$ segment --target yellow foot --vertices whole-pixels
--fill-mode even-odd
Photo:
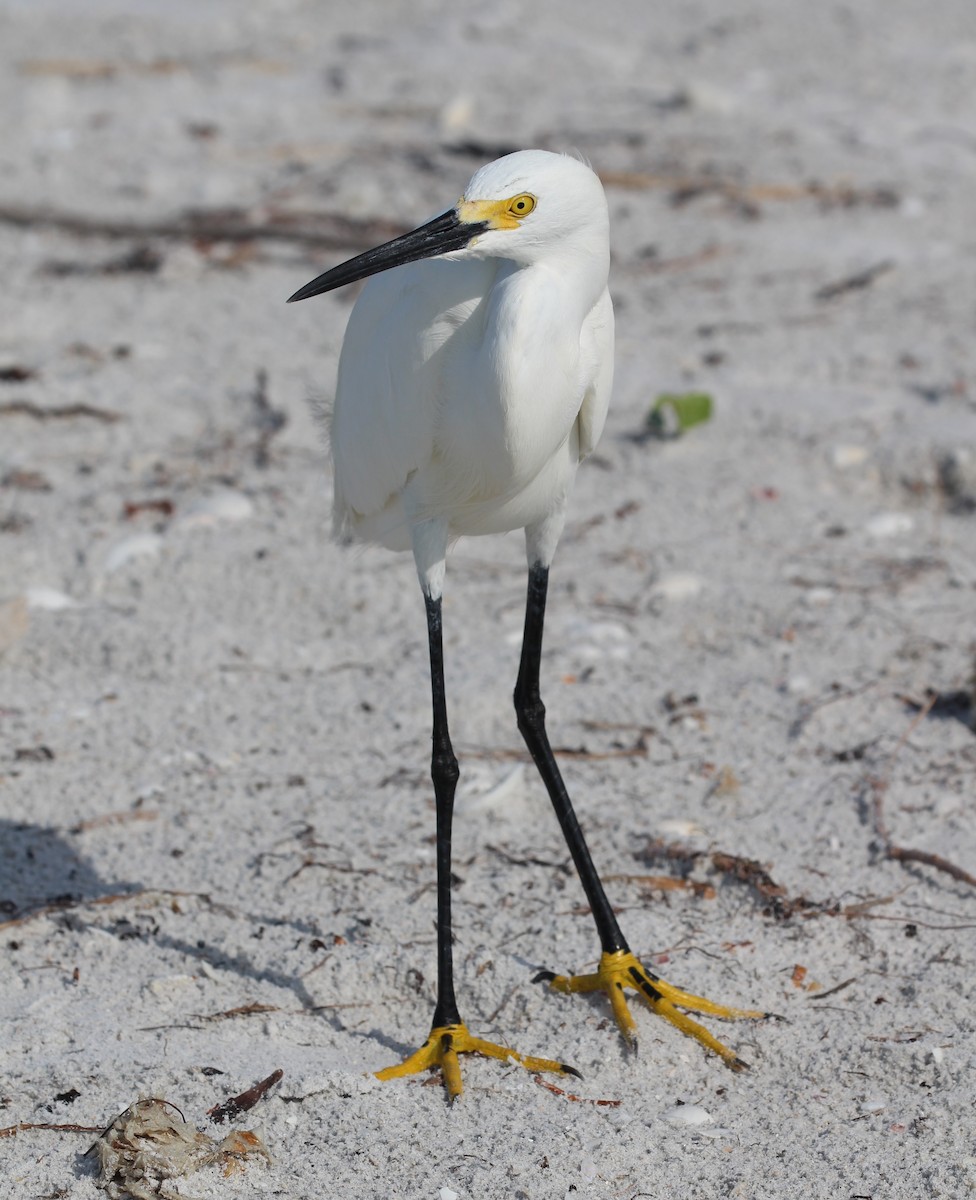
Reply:
[[[729,1048],[720,1042],[705,1028],[680,1011],[678,1007],[725,1019],[761,1019],[770,1015],[765,1012],[728,1007],[695,995],[669,984],[651,972],[629,951],[602,953],[597,973],[577,976],[558,976],[546,970],[537,974],[534,983],[546,979],[554,990],[565,993],[607,992],[616,1022],[630,1048],[637,1050],[637,1028],[628,1008],[625,992],[626,987],[634,990],[650,1009],[721,1057],[727,1066],[736,1071],[747,1069],[748,1065]]]
[[[462,1093],[463,1088],[458,1057],[460,1053],[474,1053],[504,1061],[512,1060],[532,1072],[546,1071],[581,1077],[573,1067],[552,1060],[522,1055],[511,1049],[472,1036],[463,1023],[434,1027],[423,1046],[400,1063],[377,1072],[376,1077],[382,1081],[420,1073],[426,1069],[441,1068],[451,1102]]]

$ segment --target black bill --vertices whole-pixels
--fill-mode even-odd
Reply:
[[[294,293],[289,299],[289,303],[309,298],[397,266],[461,249],[490,227],[485,222],[461,222],[455,209],[450,210],[417,229],[363,253],[319,276]]]

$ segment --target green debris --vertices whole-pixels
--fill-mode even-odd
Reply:
[[[710,394],[702,392],[691,392],[678,394],[663,393],[658,396],[647,416],[647,426],[650,433],[659,437],[677,437],[696,425],[710,420],[713,414],[713,400]]]

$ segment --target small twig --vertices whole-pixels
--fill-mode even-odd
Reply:
[[[865,289],[873,283],[876,279],[894,269],[895,263],[890,260],[884,260],[818,289],[814,294],[814,299],[820,301],[829,301],[850,291]]]
[[[641,260],[639,265],[641,272],[659,274],[691,269],[720,257],[727,253],[727,249],[718,245],[707,245],[697,252],[665,259],[653,257]]]
[[[612,874],[603,876],[604,880],[637,883],[659,890],[680,890],[691,891],[696,897],[708,899],[715,899],[715,887],[708,883],[662,875]]]
[[[283,1078],[283,1073],[282,1069],[277,1069],[270,1075],[242,1093],[229,1099],[209,1110],[208,1114],[215,1123],[221,1123],[253,1108],[263,1096]]]
[[[513,865],[520,866],[536,866],[544,868],[557,870],[565,874],[571,874],[572,869],[566,861],[553,861],[531,856],[516,856],[498,846],[491,844],[486,844],[485,849]]]
[[[970,886],[976,888],[976,876],[949,861],[940,855],[910,848],[906,848],[889,844],[886,848],[886,856],[892,860],[906,862],[916,862],[933,867]]]
[[[904,888],[890,896],[872,898],[845,906],[840,914],[849,919],[866,915],[872,909],[892,903],[896,897],[902,893]]]
[[[976,887],[976,876],[937,854],[897,845],[893,842],[884,813],[884,800],[890,783],[894,761],[914,731],[929,714],[939,698],[939,692],[933,692],[919,708],[912,720],[903,732],[889,758],[884,773],[879,776],[870,777],[868,781],[871,792],[871,803],[875,832],[883,846],[885,857],[893,861],[921,863],[947,874],[951,877],[972,887]]]
[[[197,1019],[204,1021],[216,1021],[230,1019],[242,1016],[257,1015],[269,1012],[280,1012],[280,1007],[273,1005],[253,1002],[227,1010],[211,1014],[196,1014]]]
[[[208,893],[203,893],[169,889],[150,889],[152,890],[117,893],[99,897],[70,899],[45,905],[21,916],[0,923],[0,932],[6,929],[22,925],[45,916],[81,908],[109,906],[125,901],[145,901],[148,897],[157,896],[178,899],[188,898],[198,900],[214,912],[218,912],[230,916],[237,916],[236,912],[229,906],[213,900]]]
[[[159,810],[137,809],[103,814],[89,819],[83,820],[71,827],[70,832],[76,834],[108,825],[116,825],[136,821],[152,821],[157,819],[159,815]]]
[[[616,1108],[621,1106],[622,1101],[617,1099],[595,1099],[585,1098],[565,1090],[547,1081],[540,1074],[532,1074],[533,1081],[553,1094],[564,1098],[570,1101],[589,1104],[600,1107],[607,1107]]]
[[[849,986],[857,981],[858,977],[852,977],[826,991],[816,993],[811,995],[809,999],[818,1001],[837,994]]]
[[[139,501],[125,501],[123,508],[123,515],[126,520],[130,520],[145,512],[155,512],[165,517],[171,517],[175,510],[174,502],[166,497]]]
[[[318,868],[337,872],[342,874],[361,875],[376,875],[378,872],[376,868],[356,868],[349,864],[324,862],[312,859],[306,859],[293,872],[284,879],[282,883],[289,883],[308,868]]]
[[[134,239],[163,238],[174,240],[238,242],[273,240],[337,250],[374,245],[405,232],[403,225],[383,220],[359,220],[335,214],[270,212],[265,220],[253,221],[241,210],[189,210],[175,216],[155,221],[116,219],[35,206],[0,205],[0,223],[23,228],[51,228],[79,237]]]
[[[20,1122],[16,1124],[0,1129],[0,1138],[12,1137],[23,1131],[34,1130],[45,1130],[70,1132],[103,1133],[102,1126],[96,1127],[86,1126],[70,1123],[38,1123]]]
[[[662,189],[670,191],[680,202],[701,194],[715,194],[741,204],[754,204],[765,201],[790,202],[806,199],[816,199],[823,208],[866,206],[890,208],[898,204],[898,196],[892,189],[883,185],[858,188],[848,184],[826,185],[816,181],[800,184],[776,182],[747,184],[710,175],[678,176],[631,170],[606,170],[599,173],[605,187],[632,190]]]
[[[86,417],[105,423],[114,423],[124,419],[121,413],[96,407],[86,403],[77,403],[43,407],[26,400],[17,400],[0,404],[0,416],[11,415],[24,415],[40,421],[81,417]]]
[[[631,747],[619,747],[604,751],[590,751],[584,746],[555,746],[552,751],[557,757],[570,758],[588,761],[600,761],[621,758],[648,757],[648,746],[642,733]],[[515,748],[473,748],[463,747],[459,751],[465,758],[495,761],[508,761],[531,762],[531,757],[527,751]]]

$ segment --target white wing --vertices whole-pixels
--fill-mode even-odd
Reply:
[[[591,453],[600,439],[606,420],[612,388],[614,363],[614,316],[609,291],[605,291],[584,321],[580,337],[580,360],[583,373],[585,391],[578,418],[579,454],[581,460]]]
[[[397,496],[412,473],[423,469],[431,459],[442,396],[441,357],[437,353],[451,333],[463,324],[488,290],[498,264],[474,260],[430,260],[399,267],[369,279],[351,314],[341,352],[331,436],[335,473],[335,513],[337,524],[378,514]]]

